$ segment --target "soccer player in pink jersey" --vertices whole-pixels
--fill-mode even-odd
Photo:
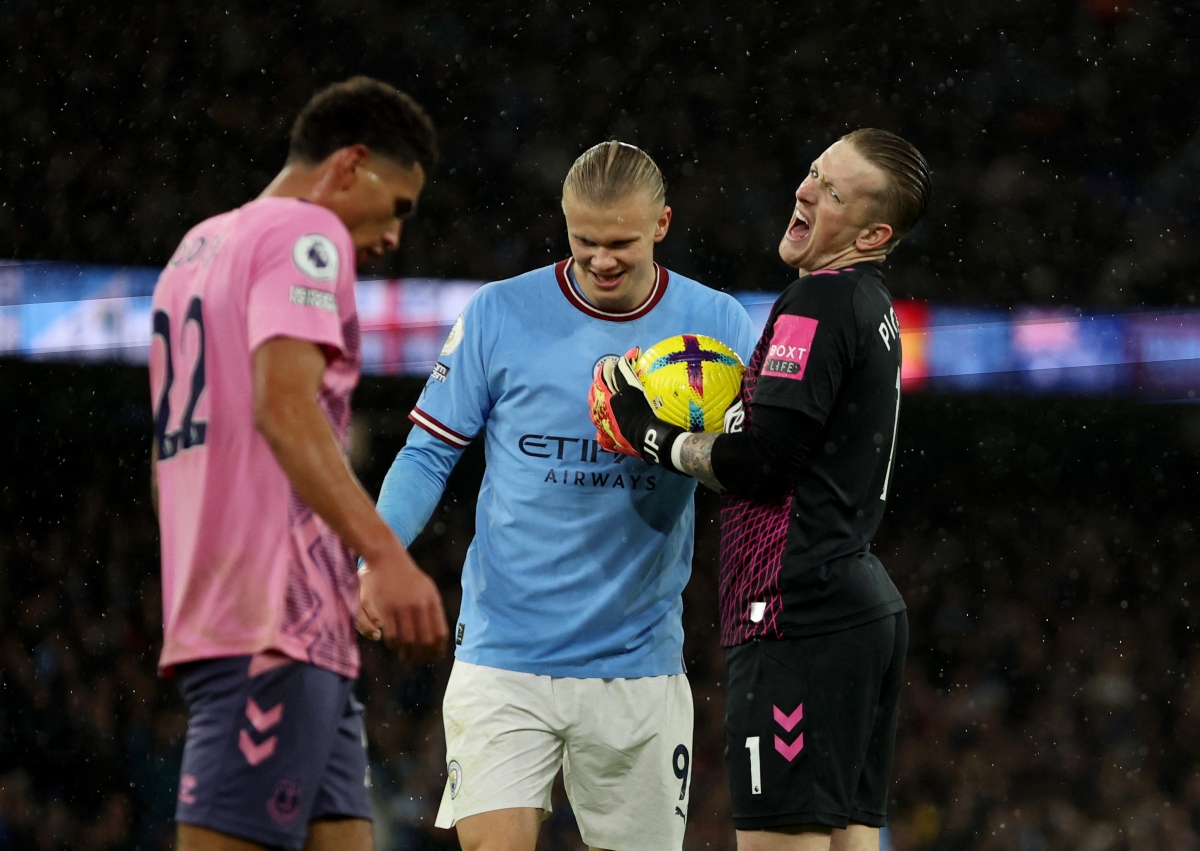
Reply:
[[[154,289],[150,369],[154,420],[154,476],[162,545],[164,643],[159,672],[179,677],[190,716],[176,814],[179,850],[260,848],[367,849],[372,845],[363,710],[351,691],[360,666],[354,626],[383,639],[404,658],[421,661],[443,652],[448,634],[442,602],[434,582],[419,569],[379,515],[345,460],[350,401],[362,363],[354,291],[356,261],[397,248],[404,217],[414,209],[436,155],[434,130],[428,116],[406,95],[376,80],[358,77],[321,90],[298,115],[285,167],[258,199],[190,229]],[[367,566],[359,577],[351,550],[363,556]]]

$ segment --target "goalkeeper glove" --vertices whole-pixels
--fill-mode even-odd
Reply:
[[[640,458],[650,464],[659,464],[672,471],[679,472],[671,461],[673,445],[688,432],[680,427],[666,423],[655,416],[634,369],[633,362],[640,353],[636,347],[621,358],[606,358],[598,365],[589,397],[592,419],[597,428],[597,440],[604,449]]]

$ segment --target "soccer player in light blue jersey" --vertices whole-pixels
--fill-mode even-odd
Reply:
[[[562,200],[572,257],[553,265],[481,288],[458,318],[411,417],[416,425],[384,482],[378,509],[403,542],[410,544],[427,522],[463,449],[483,431],[487,469],[478,495],[476,533],[463,566],[463,600],[455,634],[456,658],[443,703],[449,776],[437,821],[438,827],[456,826],[465,851],[533,851],[559,767],[584,841],[594,849],[666,851],[682,848],[689,789],[693,711],[682,659],[682,591],[689,578],[693,547],[693,479],[600,448],[586,395],[598,360],[678,334],[704,334],[726,342],[746,361],[757,335],[737,300],[656,265],[653,247],[666,236],[671,218],[660,171],[649,156],[634,146],[612,141],[591,148],[576,161],[565,180]]]

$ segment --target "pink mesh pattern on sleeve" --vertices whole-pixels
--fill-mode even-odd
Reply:
[[[729,494],[722,498],[719,600],[722,646],[734,646],[759,637],[782,638],[778,622],[782,607],[779,577],[788,530],[792,493],[791,489],[776,501],[764,503]],[[753,414],[751,401],[771,339],[764,333],[757,345],[743,379],[740,397],[745,411],[744,429],[749,429]]]

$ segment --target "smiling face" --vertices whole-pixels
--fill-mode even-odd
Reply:
[[[779,245],[779,255],[788,265],[806,272],[841,267],[857,261],[882,259],[887,253],[887,245],[892,235],[892,226],[874,220],[876,199],[885,187],[886,177],[880,169],[868,161],[847,141],[839,141],[827,149],[811,166],[808,175],[795,192],[796,204],[790,223]]]
[[[424,168],[418,163],[406,167],[382,156],[374,155],[361,144],[338,150],[317,168],[323,170],[308,199],[328,208],[340,217],[352,235],[359,263],[395,249],[399,246],[403,220],[414,211],[426,178]]]
[[[614,202],[601,205],[585,202],[569,190],[564,193],[562,204],[566,221],[575,277],[584,296],[596,306],[608,311],[624,311],[636,308],[650,295],[654,281],[653,246],[666,236],[671,217],[670,208],[654,202],[648,192],[638,191]]]

